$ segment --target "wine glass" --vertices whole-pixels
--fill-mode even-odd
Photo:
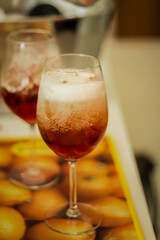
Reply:
[[[10,32],[6,40],[6,47],[2,64],[1,73],[1,93],[6,104],[7,104],[11,111],[30,125],[31,133],[31,154],[30,161],[26,163],[20,164],[10,169],[9,176],[10,180],[17,185],[31,189],[36,189],[42,187],[48,186],[49,183],[53,183],[57,178],[57,172],[54,172],[54,169],[46,168],[43,166],[39,166],[37,162],[35,149],[36,139],[36,110],[38,91],[42,71],[42,67],[45,60],[47,58],[58,54],[58,48],[54,36],[46,30],[38,29],[21,29]]]
[[[54,218],[79,220],[84,222],[90,223],[92,227],[88,231],[95,229],[101,224],[101,215],[90,205],[82,203],[77,203],[76,172],[76,166],[77,160],[93,150],[103,137],[105,133],[108,121],[108,109],[104,82],[99,61],[92,56],[80,54],[62,54],[48,59],[45,63],[39,89],[37,109],[37,123],[42,137],[47,145],[58,155],[65,159],[69,164],[69,170],[70,195],[69,204],[57,206],[48,212],[45,220],[48,226],[57,232],[71,234],[81,234],[81,231],[65,232],[63,229],[63,225],[56,227],[53,220]],[[72,222],[76,225],[76,220]]]

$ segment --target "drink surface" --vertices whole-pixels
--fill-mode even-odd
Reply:
[[[58,83],[54,78],[54,83],[50,77],[42,80],[38,99],[37,116],[37,120],[40,132],[44,140],[51,149],[63,158],[73,161],[85,155],[94,149],[104,135],[108,121],[108,115],[107,104],[104,85],[103,81],[98,81],[93,74],[81,72],[78,75],[73,77],[72,73],[62,78]]]

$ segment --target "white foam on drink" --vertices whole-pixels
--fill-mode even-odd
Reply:
[[[71,102],[75,102],[84,101],[91,99],[96,98],[100,95],[103,94],[104,90],[103,81],[98,81],[93,73],[85,72],[79,72],[76,74],[72,72],[73,73],[68,73],[63,76],[59,74],[53,76],[51,75],[46,79],[42,79],[42,84],[40,93],[41,97],[49,101]]]

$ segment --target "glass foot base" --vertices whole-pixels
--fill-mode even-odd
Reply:
[[[77,234],[82,234],[92,232],[94,233],[94,229],[95,231],[100,225],[102,221],[102,217],[100,213],[97,210],[97,209],[90,205],[85,203],[78,203],[78,210],[76,216],[71,216],[68,212],[69,206],[68,204],[64,205],[59,205],[55,208],[52,209],[48,211],[45,221],[48,227],[54,231],[55,231],[62,234],[72,234],[70,235]]]
[[[9,174],[9,180],[14,184],[20,187],[26,188],[28,189],[35,190],[45,188],[47,188],[57,183],[60,177],[60,176],[59,172],[55,171],[56,170],[51,168],[47,168],[44,166],[38,166],[36,167],[32,165],[34,164],[25,163],[23,164],[17,165],[10,169]]]

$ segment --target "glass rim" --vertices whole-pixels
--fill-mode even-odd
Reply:
[[[55,40],[55,36],[48,30],[37,28],[22,28],[20,29],[16,29],[12,31],[9,33],[8,34],[6,40],[7,42],[11,42],[16,44],[20,44],[23,43],[28,45],[31,44],[38,44],[48,42]],[[24,33],[31,33],[31,34],[33,33],[42,34],[47,36],[48,34],[48,38],[40,40],[30,41],[21,40],[17,39],[18,40],[14,39],[13,40],[13,36],[16,36],[16,34],[20,34]]]
[[[79,57],[77,56],[84,58],[93,59],[96,64],[91,68],[95,69],[101,67],[99,59],[93,56],[88,54],[76,53],[61,53],[63,54],[59,54],[46,59],[45,62],[45,66],[50,69],[51,69],[56,72],[65,72],[69,73],[84,72],[87,70],[85,69],[81,69],[75,68],[75,72],[73,67],[73,71],[68,71],[67,69],[69,68],[63,68],[63,69],[59,67],[58,68],[54,68],[54,66],[49,66],[49,65],[52,61],[54,59],[62,57],[70,57],[68,56]]]

